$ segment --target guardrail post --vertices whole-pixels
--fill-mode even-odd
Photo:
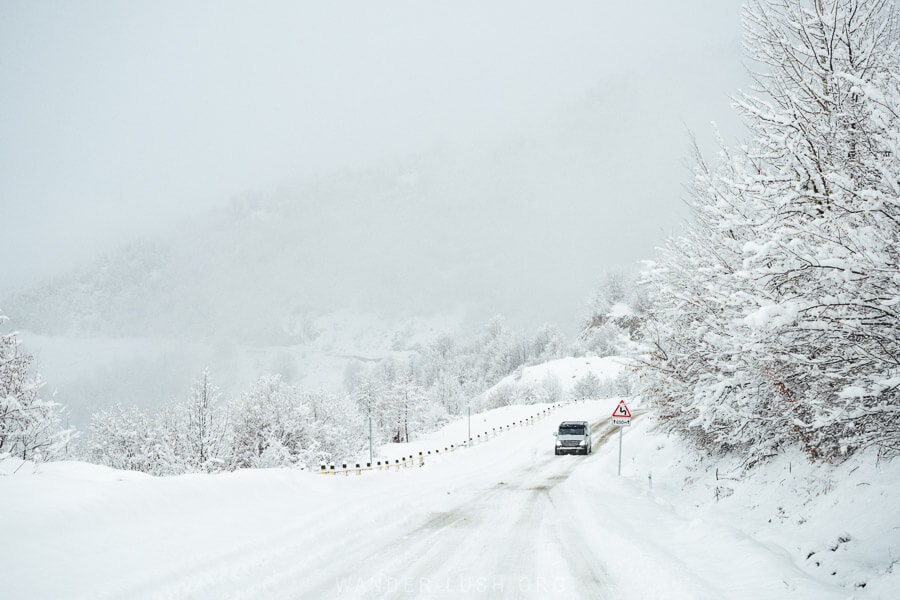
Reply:
[[[424,464],[424,459],[423,454],[420,450],[419,455],[419,465],[421,468]]]
[[[359,463],[356,463],[355,466],[356,473],[358,476],[361,475],[361,468]]]
[[[327,468],[325,464],[321,464],[323,465],[320,465],[320,473],[322,474],[326,474],[327,470]]]

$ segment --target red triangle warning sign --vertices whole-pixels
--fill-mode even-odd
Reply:
[[[630,418],[633,416],[624,401],[623,399],[617,406],[611,415],[615,418]]]

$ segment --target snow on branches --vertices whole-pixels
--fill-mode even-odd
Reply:
[[[19,340],[15,333],[0,334],[0,459],[11,456],[23,460],[41,461],[59,458],[65,454],[66,446],[75,433],[61,427],[61,417],[62,407],[57,403],[42,399],[40,395],[43,384],[39,375],[32,373],[33,356],[19,352]],[[0,314],[0,325],[8,319]]]
[[[643,335],[654,350],[645,364],[645,391],[656,399],[667,425],[715,453],[738,449],[760,459],[787,444],[800,444],[812,459],[832,460],[874,444],[887,454],[900,452],[900,47],[893,3],[886,0],[755,0],[745,10],[746,48],[760,66],[755,94],[743,94],[735,100],[753,135],[739,151],[722,148],[717,165],[709,166],[698,156],[693,197],[694,221],[685,237],[670,241],[653,267],[644,273],[654,297]]]

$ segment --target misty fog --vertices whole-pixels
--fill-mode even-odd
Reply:
[[[610,152],[621,163],[578,173],[578,181],[560,181],[555,194],[528,199],[528,203],[554,207],[571,189],[597,197],[589,217],[602,220],[613,196],[648,211],[669,211],[677,196],[689,127],[708,140],[710,119],[730,125],[727,95],[744,79],[740,68],[738,3],[699,1],[672,3],[650,0],[638,3],[570,2],[563,6],[525,2],[267,3],[263,8],[228,2],[78,3],[7,4],[0,8],[0,73],[5,83],[0,99],[0,198],[15,227],[0,240],[0,253],[21,259],[2,262],[0,292],[7,292],[70,268],[139,235],[166,233],[179,218],[197,215],[244,192],[268,193],[284,185],[324,173],[370,166],[437,148],[469,149],[506,135],[510,149],[522,138],[541,143],[532,132],[548,130],[548,117],[570,110],[608,112],[593,132],[553,131],[554,157],[584,162],[583,153]],[[617,167],[624,164],[630,173],[672,183],[652,194],[633,194],[635,185]],[[655,243],[660,220],[646,226],[641,250]],[[598,235],[633,244],[621,227],[611,227]],[[600,184],[612,172],[614,186]]]
[[[9,225],[0,243],[0,307],[41,360],[41,370],[65,398],[102,403],[124,394],[112,381],[140,382],[141,394],[158,399],[177,392],[199,368],[212,365],[236,382],[275,367],[304,380],[318,371],[299,355],[387,351],[394,331],[417,317],[435,319],[422,332],[476,326],[501,313],[517,327],[534,328],[549,321],[574,334],[585,302],[605,269],[634,266],[686,217],[682,187],[690,178],[691,131],[705,152],[715,152],[713,120],[728,139],[740,129],[727,96],[748,82],[741,65],[739,3],[709,1],[628,3],[406,2],[279,3],[77,3],[5,4],[0,9],[0,202]],[[301,333],[313,323],[318,332],[357,324],[382,342],[337,348],[334,344],[288,354],[276,349],[310,342]],[[256,362],[250,348],[276,348]],[[333,381],[346,364],[335,363]],[[349,314],[372,315],[361,323]]]

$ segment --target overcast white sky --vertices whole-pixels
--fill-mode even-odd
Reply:
[[[11,290],[135,236],[164,230],[175,221],[249,190],[267,190],[314,173],[355,166],[516,128],[588,97],[606,82],[631,78],[652,94],[633,108],[676,123],[653,139],[679,164],[686,158],[688,128],[708,135],[708,122],[733,120],[727,97],[744,78],[740,65],[739,3],[735,0],[541,1],[512,0],[273,2],[60,1],[16,2],[0,0],[0,206],[4,233],[0,238],[0,293]],[[641,115],[623,115],[623,122],[641,122]],[[678,183],[670,168],[661,175]]]

